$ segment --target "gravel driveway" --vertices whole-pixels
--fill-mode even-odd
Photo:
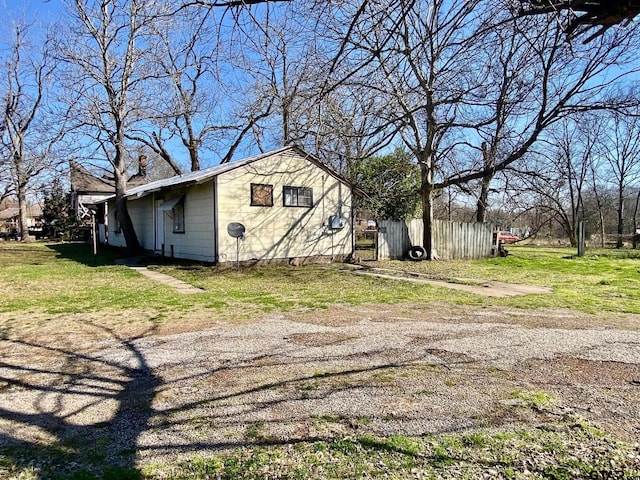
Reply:
[[[411,435],[484,429],[498,430],[555,421],[567,415],[579,415],[623,440],[639,441],[640,429],[640,317],[626,316],[622,322],[563,311],[511,311],[504,309],[423,305],[419,308],[401,305],[341,308],[306,314],[273,315],[256,321],[240,323],[208,323],[208,328],[180,333],[160,329],[152,335],[123,339],[76,316],[67,318],[72,332],[39,338],[7,338],[0,343],[0,446],[15,445],[39,446],[70,445],[89,456],[101,444],[110,462],[137,465],[180,458],[238,446],[334,438],[366,433],[383,436],[398,434]],[[547,403],[532,405],[527,392],[544,392]],[[86,340],[92,329],[101,334],[99,342]]]

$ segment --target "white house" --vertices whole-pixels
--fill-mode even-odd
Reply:
[[[347,258],[354,251],[352,186],[338,174],[298,147],[290,146],[275,151],[127,189],[128,208],[139,240],[144,249],[168,256],[208,262],[263,261],[281,260],[298,262],[310,258]],[[114,197],[108,200],[107,232],[106,243],[115,246],[125,246],[124,237],[120,232],[115,218]]]

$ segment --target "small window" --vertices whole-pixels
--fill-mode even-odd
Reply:
[[[158,208],[159,210],[167,213],[171,211],[170,215],[173,221],[173,227],[172,231],[175,233],[185,233],[184,197],[183,194],[181,196],[165,199],[162,204]]]
[[[184,197],[182,197],[179,202],[174,205],[172,210],[173,222],[173,233],[185,233],[185,226],[184,203]]]
[[[284,186],[283,195],[284,206],[291,207],[305,207],[309,208],[313,206],[313,199],[312,188],[304,187],[300,187]]]
[[[273,206],[273,185],[265,184],[251,184],[251,206],[265,206],[269,207]]]

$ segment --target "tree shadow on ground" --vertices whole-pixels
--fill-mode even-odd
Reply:
[[[183,270],[195,270],[211,268],[212,263],[200,262],[192,260],[170,258],[144,252],[140,254],[132,256],[128,255],[126,249],[109,246],[101,245],[97,248],[97,253],[94,257],[92,246],[85,243],[76,242],[74,243],[53,243],[45,245],[51,250],[55,252],[57,257],[63,258],[89,266],[105,266],[122,265],[137,266],[160,265],[171,265]]]
[[[57,257],[66,259],[89,266],[104,266],[115,265],[118,259],[122,257],[124,252],[118,250],[111,247],[98,246],[97,253],[94,257],[92,245],[80,242],[74,242],[72,243],[50,243],[46,244],[47,248],[55,252]]]
[[[113,341],[107,353],[88,354],[76,352],[69,348],[17,339],[6,339],[2,342],[23,353],[0,363],[0,384],[6,399],[14,398],[0,406],[0,425],[5,432],[0,434],[0,475],[32,470],[40,478],[108,478],[133,479],[143,477],[136,464],[140,435],[151,427],[152,417],[190,411],[206,404],[208,400],[193,402],[162,410],[154,410],[152,403],[159,389],[166,386],[151,368],[136,342],[152,331],[131,339],[121,338],[109,328],[92,326],[108,333]],[[256,437],[216,444],[193,442],[183,445],[156,445],[151,449],[188,451],[259,445],[291,444],[302,441],[316,441],[326,439],[319,437],[274,440]],[[317,379],[317,374],[286,380],[269,382],[226,395],[222,393],[214,400],[245,396],[255,392],[285,386],[293,382]],[[370,369],[357,369],[323,375],[328,378]],[[209,371],[235,370],[237,364]],[[172,421],[161,428],[179,426],[180,421]],[[265,404],[247,406],[256,409],[269,408]],[[24,362],[25,356],[34,359],[33,363]],[[374,371],[385,367],[379,366],[370,370]]]
[[[109,333],[128,354],[122,362],[75,352],[71,349],[13,339],[3,341],[31,356],[37,366],[27,366],[14,360],[0,362],[0,383],[14,400],[0,407],[0,424],[11,425],[10,433],[0,434],[0,474],[32,469],[41,478],[141,478],[134,464],[138,437],[145,428],[152,413],[151,403],[160,382],[134,344],[135,339],[123,339],[104,327],[99,327]],[[51,360],[42,364],[40,357]],[[101,419],[97,422],[93,419],[96,415]]]
[[[38,472],[38,478],[142,478],[137,462],[143,453],[167,453],[169,459],[192,453],[245,447],[279,445],[332,440],[335,434],[311,432],[302,435],[262,436],[257,425],[243,425],[244,419],[238,414],[230,414],[221,407],[227,402],[238,401],[238,411],[259,415],[291,400],[291,389],[296,401],[320,400],[340,392],[346,394],[362,388],[361,374],[376,375],[425,361],[428,352],[397,360],[362,366],[358,357],[328,356],[324,353],[311,357],[300,355],[305,346],[292,350],[290,346],[277,351],[259,347],[236,361],[223,362],[211,361],[198,371],[191,372],[188,365],[181,377],[164,380],[145,355],[149,346],[145,337],[153,335],[153,329],[133,338],[123,338],[112,330],[95,324],[83,324],[109,335],[110,340],[92,353],[83,353],[73,348],[73,338],[64,346],[8,338],[2,341],[13,351],[0,364],[0,433],[0,473],[33,469]],[[239,386],[215,385],[199,398],[155,402],[159,392],[176,391],[195,383],[206,384],[213,374],[238,378],[262,364],[298,366],[290,376],[268,379],[258,375],[253,382]],[[219,435],[214,439],[203,436],[200,440],[184,435],[185,430],[201,426],[215,430],[226,424],[246,433],[229,438]],[[332,371],[309,372],[310,363],[344,360],[341,368]],[[163,434],[150,444],[145,434],[153,429],[161,430]],[[307,389],[308,384],[325,381],[330,388]],[[275,392],[268,401],[256,395],[262,392]],[[304,411],[305,421],[313,421],[313,411]],[[357,423],[357,416],[343,419],[346,425]],[[469,362],[458,357],[455,362]]]

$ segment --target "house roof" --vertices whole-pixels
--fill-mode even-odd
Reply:
[[[207,181],[212,178],[221,174],[252,163],[265,158],[291,151],[296,152],[344,183],[350,185],[350,183],[336,172],[321,162],[313,156],[296,146],[288,146],[283,148],[235,161],[218,165],[210,168],[192,172],[152,182],[139,186],[127,189],[125,197],[142,197],[152,193],[173,187],[199,184]],[[114,198],[114,196],[110,196],[107,200]]]
[[[71,189],[76,192],[81,193],[114,193],[115,184],[114,181],[106,178],[100,178],[93,175],[84,167],[75,161],[70,161],[70,171]]]
[[[70,170],[71,190],[79,194],[113,194],[115,189],[115,182],[113,178],[103,177],[97,177],[92,174],[84,167],[80,164],[74,161],[70,161]],[[138,186],[146,183],[146,178],[139,174],[135,174],[129,180],[128,184]]]
[[[0,220],[9,220],[18,217],[19,213],[19,209],[16,207],[10,207],[0,211]],[[31,205],[27,207],[27,216],[34,218],[42,216],[42,208],[37,204],[35,205]]]

